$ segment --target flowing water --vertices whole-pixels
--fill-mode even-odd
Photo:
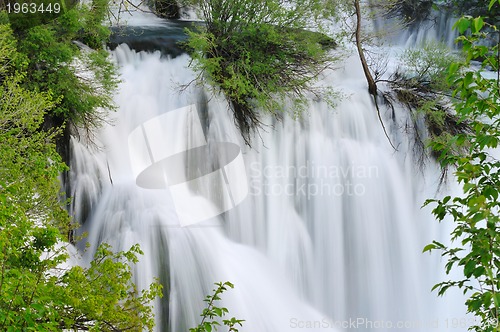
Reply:
[[[334,108],[323,101],[312,98],[307,112],[297,121],[286,115],[282,122],[266,118],[267,127],[254,140],[251,148],[244,146],[223,97],[213,97],[194,85],[182,88],[196,77],[188,67],[189,57],[185,54],[172,59],[157,53],[136,52],[121,44],[111,53],[119,67],[122,82],[115,99],[119,110],[109,115],[109,122],[98,135],[100,149],[88,149],[74,139],[72,143],[72,192],[74,199],[72,212],[83,224],[82,230],[89,234],[86,240],[94,246],[102,242],[111,243],[116,250],[123,250],[138,242],[145,254],[135,268],[136,282],[144,288],[157,276],[164,285],[164,298],[154,304],[159,331],[182,332],[198,324],[204,304],[203,299],[212,290],[214,282],[229,281],[236,286],[222,295],[222,305],[229,309],[231,316],[246,320],[240,330],[253,332],[378,330],[439,331],[466,331],[461,299],[458,295],[441,298],[430,292],[432,285],[444,278],[439,257],[421,254],[422,248],[433,239],[446,239],[448,229],[434,221],[428,209],[420,209],[424,199],[436,196],[440,171],[430,159],[423,168],[412,150],[412,135],[407,129],[411,118],[402,108],[383,109],[382,116],[398,152],[393,150],[385,137],[356,57],[347,57],[337,70],[325,72],[319,84],[341,89],[343,96]],[[167,189],[145,189],[137,185],[134,165],[141,156],[130,154],[130,134],[149,120],[190,105],[195,105],[202,129],[197,133],[184,119],[169,123],[163,135],[151,137],[149,144],[169,151],[180,144],[189,150],[201,135],[210,147],[228,141],[240,146],[244,164],[243,173],[229,179],[241,187],[248,186],[248,193],[241,203],[219,216],[186,227],[182,226],[174,191]],[[189,160],[182,165],[190,171],[204,167],[203,163],[218,163],[210,158]],[[199,206],[194,204],[187,209],[198,210]]]

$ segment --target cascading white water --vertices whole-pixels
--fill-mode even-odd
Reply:
[[[437,12],[433,12],[433,19],[421,23],[409,29],[404,29],[399,37],[399,43],[404,45],[407,47],[411,47],[421,45],[428,41],[432,41],[441,43],[447,46],[452,50],[455,46],[455,40],[458,36],[458,33],[452,28],[457,19],[450,14],[444,11],[439,11]]]
[[[187,68],[189,58],[185,55],[172,59],[161,58],[159,53],[137,53],[121,45],[112,54],[119,66],[122,81],[116,100],[119,108],[99,135],[102,150],[91,154],[77,142],[73,141],[73,192],[75,196],[74,214],[85,221],[82,229],[90,234],[87,239],[94,247],[101,242],[110,243],[118,251],[138,242],[145,253],[135,270],[137,283],[144,288],[155,277],[159,277],[165,288],[165,298],[155,304],[159,331],[186,331],[197,324],[204,305],[203,299],[218,281],[232,281],[236,288],[223,294],[223,305],[229,309],[230,315],[245,320],[240,331],[269,332],[291,331],[392,330],[424,331],[443,330],[465,331],[464,326],[452,326],[453,320],[464,318],[459,298],[447,297],[439,300],[429,289],[444,277],[439,257],[420,254],[422,248],[434,238],[445,238],[448,231],[434,222],[428,210],[422,211],[420,207],[424,200],[436,194],[439,169],[431,162],[421,171],[410,150],[411,138],[403,130],[410,117],[401,109],[382,114],[399,151],[393,151],[386,139],[367,91],[360,65],[355,57],[346,59],[343,68],[325,74],[320,84],[341,88],[345,96],[334,110],[324,102],[311,100],[309,111],[299,121],[284,116],[283,122],[266,121],[271,125],[254,140],[252,148],[244,147],[224,100],[216,97],[204,101],[200,91],[193,86],[180,93],[180,86],[194,80],[194,73]],[[243,203],[221,216],[190,227],[181,227],[169,191],[143,189],[137,186],[130,164],[128,136],[133,129],[156,116],[191,104],[198,104],[204,122],[207,142],[233,142],[243,147],[249,194]],[[186,135],[182,127],[177,135]],[[83,213],[90,206],[90,214]]]

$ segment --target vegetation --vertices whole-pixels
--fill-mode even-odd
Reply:
[[[104,47],[110,31],[102,24],[108,12],[108,0],[93,0],[87,5],[81,4],[72,8],[65,5],[59,14],[40,12],[21,15],[13,13],[2,15],[2,23],[9,23],[13,31],[17,46],[18,58],[12,65],[12,70],[26,73],[20,83],[27,90],[49,93],[53,95],[54,106],[47,113],[45,117],[48,126],[74,125],[73,129],[83,128],[88,135],[102,123],[106,111],[113,109],[112,92],[117,85],[115,72]]]
[[[94,40],[88,29],[81,32],[77,12],[69,11],[43,26],[30,26],[23,30],[20,20],[13,33],[5,12],[0,12],[0,156],[0,263],[0,331],[58,331],[66,329],[104,331],[153,329],[154,319],[149,302],[161,293],[161,287],[155,282],[147,290],[138,290],[133,283],[130,265],[135,263],[141,251],[136,245],[126,252],[113,253],[107,245],[100,246],[89,267],[71,266],[65,242],[70,227],[70,219],[61,201],[58,175],[67,169],[53,142],[62,130],[57,127],[41,130],[47,115],[61,115],[65,119],[92,113],[92,107],[103,103],[98,88],[90,89],[91,85],[76,76],[77,69],[72,67],[73,55],[83,57],[82,53],[71,45],[70,36],[80,35],[86,41]],[[90,59],[86,64],[95,66],[96,76],[107,74],[98,72],[98,64],[103,58],[95,54],[87,54]],[[88,15],[86,25],[92,24]]]
[[[154,3],[154,9],[156,14],[160,17],[162,17],[172,19],[179,19],[180,17],[180,11],[181,9],[178,2],[175,0],[155,0]]]
[[[465,120],[461,121],[457,115],[451,102],[452,96],[450,87],[447,81],[447,70],[452,63],[460,60],[459,56],[451,53],[447,47],[438,43],[430,42],[420,47],[404,51],[401,57],[401,65],[387,81],[392,90],[384,95],[387,100],[402,103],[412,114],[410,127],[415,138],[414,151],[419,155],[421,164],[425,161],[426,150],[429,142],[448,142],[453,136],[470,131],[469,123]],[[440,155],[440,151],[431,150],[432,155],[436,158]],[[454,147],[453,153],[458,154],[460,147]],[[418,125],[423,121],[425,126]]]
[[[217,329],[221,324],[215,319],[218,318],[222,319],[228,312],[228,309],[224,307],[217,307],[215,302],[221,300],[220,295],[229,288],[234,288],[234,285],[229,282],[220,282],[214,284],[218,287],[213,290],[213,295],[207,295],[204,300],[207,304],[207,306],[203,311],[201,315],[202,319],[198,326],[189,330],[191,332],[206,332],[217,331]],[[242,326],[243,320],[232,318],[222,320],[224,326],[228,328],[227,332],[238,332],[237,325]]]
[[[200,15],[206,23],[204,27],[189,31],[188,48],[192,50],[192,67],[200,73],[199,78],[210,85],[216,92],[222,92],[229,100],[235,120],[247,144],[250,144],[251,133],[261,125],[258,109],[279,117],[287,103],[293,103],[296,115],[303,110],[307,101],[307,92],[316,92],[312,86],[313,81],[329,64],[332,59],[328,52],[328,48],[334,45],[333,41],[320,33],[312,33],[306,29],[321,31],[320,20],[334,12],[330,1],[308,0],[296,4],[290,3],[286,7],[280,0],[192,0],[192,4],[200,8]]]
[[[500,22],[500,11],[496,8],[488,9],[487,1],[481,0],[391,0],[387,16],[390,17],[395,17],[404,21],[410,24],[418,24],[422,22],[432,20],[436,12],[444,12],[449,14],[458,16],[467,15],[476,17],[479,16],[483,17],[488,23],[496,25]]]
[[[440,160],[443,165],[451,165],[456,168],[455,177],[463,186],[463,195],[455,197],[448,196],[440,200],[429,200],[426,204],[436,204],[433,212],[439,221],[450,219],[454,221],[455,227],[451,234],[453,243],[449,246],[435,241],[424,248],[424,252],[439,249],[447,260],[446,273],[458,267],[463,271],[463,278],[441,282],[434,287],[441,296],[450,288],[459,288],[468,296],[465,303],[469,312],[478,318],[478,323],[470,327],[471,331],[500,332],[500,201],[498,200],[500,184],[500,164],[495,151],[500,140],[500,110],[498,106],[500,98],[500,69],[499,64],[500,52],[498,43],[489,48],[479,42],[493,33],[498,37],[497,26],[488,23],[481,17],[463,17],[455,25],[461,35],[458,40],[462,45],[466,56],[464,62],[455,62],[450,67],[448,79],[451,86],[455,87],[454,94],[457,98],[454,106],[459,118],[470,122],[471,131],[453,136],[449,142],[436,142],[433,147],[441,152]],[[490,9],[499,10],[500,0],[491,0],[489,4]],[[450,153],[456,145],[464,148],[461,154]],[[479,69],[472,66],[472,61],[477,61],[481,64]]]
[[[488,9],[487,1],[477,0],[446,0],[442,5],[447,8],[452,10],[455,14],[462,15],[467,15],[476,17],[480,16],[484,19],[491,24],[497,25],[500,21],[500,9],[493,7]]]
[[[421,22],[428,19],[431,13],[431,10],[434,4],[434,0],[421,0],[417,1],[413,0],[393,0],[389,9],[386,16],[393,17],[397,17],[402,20],[409,23],[416,23]]]

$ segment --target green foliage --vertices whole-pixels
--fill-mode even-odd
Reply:
[[[426,20],[431,16],[433,4],[434,1],[430,0],[392,0],[388,13],[389,17],[395,16],[399,18],[408,23],[420,23]]]
[[[202,17],[206,22],[206,26],[188,31],[189,37],[187,47],[192,50],[192,68],[201,73],[200,77],[216,90],[222,91],[231,103],[236,121],[245,139],[249,144],[249,133],[260,125],[258,109],[278,116],[285,108],[287,101],[291,101],[296,107],[294,112],[299,113],[304,109],[306,102],[306,92],[313,90],[311,84],[317,76],[328,64],[331,59],[325,46],[334,45],[333,41],[322,34],[307,32],[307,28],[321,30],[320,19],[333,12],[331,2],[319,0],[307,0],[297,4],[290,3],[285,6],[278,0],[193,0],[192,3],[200,8]]]
[[[222,318],[228,313],[228,309],[224,307],[216,307],[215,301],[221,300],[220,295],[229,288],[234,288],[234,285],[229,282],[220,282],[214,284],[218,287],[213,290],[213,295],[207,295],[204,300],[207,304],[207,307],[203,311],[201,315],[202,319],[201,323],[195,328],[190,328],[189,332],[208,332],[217,331],[217,329],[221,324],[215,319]],[[243,320],[232,318],[222,320],[223,325],[227,327],[229,332],[238,332],[237,325],[242,326]]]
[[[446,79],[447,75],[447,68],[454,62],[459,61],[458,57],[451,52],[446,46],[440,43],[432,42],[426,42],[421,47],[405,50],[402,55],[402,61],[404,64],[406,74],[410,80],[414,80],[416,84],[424,85],[428,85],[431,89],[439,91],[449,91],[449,86]]]
[[[500,11],[494,5],[499,2],[496,0],[483,1],[485,0],[389,0],[390,6],[389,16],[396,16],[405,21],[411,23],[419,23],[423,21],[434,19],[433,12],[443,11],[457,16],[469,15],[475,17],[480,16],[492,24],[498,24],[500,21]]]
[[[491,0],[487,1],[481,0],[447,0],[444,5],[447,6],[456,14],[461,15],[459,16],[466,15],[476,17],[480,16],[484,19],[488,21],[492,24],[498,24],[500,21],[500,12],[498,7],[494,7],[495,3],[499,2],[496,0]]]
[[[8,74],[13,72],[10,60],[18,57],[9,27],[0,24],[0,71],[2,78],[0,85],[0,313],[0,331],[59,331],[67,329],[100,331],[133,330],[153,329],[154,320],[149,302],[161,293],[160,285],[153,283],[148,290],[138,291],[133,283],[130,264],[137,262],[137,255],[142,253],[136,245],[126,252],[112,253],[107,245],[100,246],[90,267],[68,266],[68,255],[63,242],[69,226],[69,217],[59,198],[60,183],[57,176],[67,168],[56,151],[54,140],[59,130],[40,131],[46,113],[57,105],[58,101],[51,93],[27,90],[20,84],[26,79],[24,73]]]
[[[461,120],[470,122],[471,132],[455,135],[451,141],[434,147],[441,151],[440,161],[444,165],[451,165],[456,168],[455,175],[457,181],[463,185],[463,195],[458,197],[448,196],[441,200],[428,200],[426,204],[432,203],[436,204],[433,212],[439,221],[449,218],[454,221],[455,227],[451,234],[453,245],[447,246],[436,241],[425,247],[424,252],[437,249],[442,251],[442,255],[447,258],[446,273],[457,267],[461,269],[464,277],[459,280],[446,281],[438,284],[434,287],[441,296],[451,287],[457,287],[463,290],[468,296],[466,303],[468,311],[480,319],[480,324],[470,327],[471,331],[500,332],[500,202],[498,198],[500,185],[500,163],[492,149],[497,149],[500,138],[500,110],[498,106],[500,92],[499,43],[487,48],[478,42],[484,40],[485,34],[495,34],[498,40],[497,27],[488,23],[480,17],[462,17],[455,26],[461,34],[458,40],[462,45],[466,56],[464,62],[456,62],[450,67],[448,79],[451,86],[455,87],[454,94],[456,98],[455,109]],[[454,145],[463,147],[462,154],[449,153]],[[472,61],[480,61],[480,69],[471,66]],[[496,1],[491,1],[491,5],[499,6]]]
[[[437,43],[426,43],[421,48],[409,49],[403,52],[401,59],[402,66],[396,72],[389,81],[397,99],[407,107],[412,113],[413,126],[415,130],[416,146],[421,153],[425,153],[425,145],[430,146],[432,154],[436,157],[440,154],[440,150],[434,149],[443,144],[447,144],[453,136],[468,132],[470,129],[467,121],[460,121],[450,103],[450,99],[452,99],[451,90],[447,80],[447,69],[454,63],[460,60],[460,57],[452,53],[444,45]],[[428,138],[422,142],[421,135],[418,131],[418,123],[422,118],[425,123],[425,128]],[[449,150],[454,154],[458,154],[461,147],[454,146]]]
[[[65,12],[68,7],[69,9],[74,1],[70,0],[32,0],[24,2],[7,0],[0,3],[0,10],[9,10],[9,19],[11,26],[14,30],[27,28],[49,23]],[[17,2],[20,6],[15,9],[14,5]],[[6,7],[10,2],[10,8]]]
[[[65,10],[55,18],[48,20],[44,13],[30,14],[30,20],[22,20],[10,15],[9,19],[15,35],[20,58],[15,62],[16,70],[27,72],[22,85],[29,90],[51,93],[54,97],[55,105],[48,113],[58,124],[68,122],[83,128],[90,133],[102,123],[106,111],[114,109],[112,94],[118,83],[114,67],[109,60],[107,51],[103,48],[110,33],[109,29],[103,24],[108,12],[108,0],[93,0],[88,4],[79,4],[71,9],[69,5],[64,6]]]

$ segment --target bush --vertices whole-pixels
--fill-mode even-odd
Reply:
[[[246,142],[250,144],[250,134],[261,125],[258,109],[277,116],[285,109],[286,102],[290,101],[295,105],[294,112],[299,113],[303,110],[307,102],[306,93],[313,91],[312,84],[317,77],[329,64],[332,59],[327,50],[335,43],[323,34],[310,32],[305,28],[315,28],[321,32],[321,19],[334,12],[329,3],[318,0],[308,0],[299,4],[288,3],[286,7],[278,0],[193,0],[192,4],[200,8],[201,16],[206,22],[205,26],[189,31],[188,48],[192,50],[192,67],[200,73],[200,78],[216,90],[222,92],[230,102],[236,123],[239,127]]]

